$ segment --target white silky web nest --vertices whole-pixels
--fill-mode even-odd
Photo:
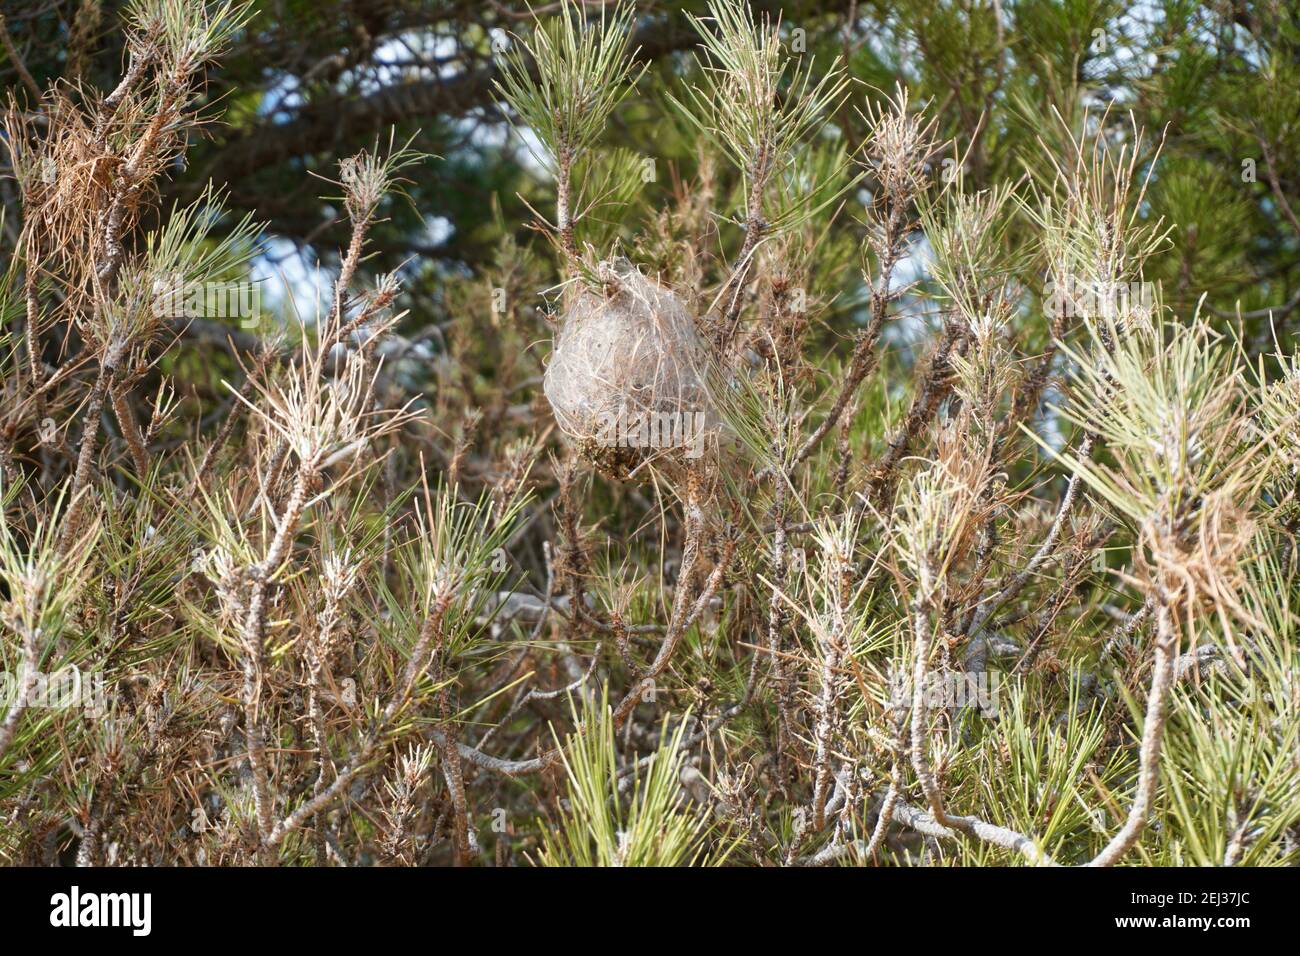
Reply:
[[[543,388],[560,429],[603,474],[621,480],[646,475],[643,465],[674,466],[702,456],[709,446],[715,420],[708,400],[707,349],[685,304],[671,291],[643,275],[624,259],[600,264],[601,291],[583,290],[564,308]]]

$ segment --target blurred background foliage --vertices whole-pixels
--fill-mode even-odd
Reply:
[[[1175,225],[1170,244],[1148,266],[1148,278],[1161,280],[1166,303],[1184,312],[1202,295],[1224,323],[1241,307],[1251,342],[1269,344],[1265,309],[1272,307],[1284,334],[1300,299],[1300,29],[1295,4],[1281,0],[1146,0],[1135,5],[1101,0],[826,0],[780,3],[757,0],[750,7],[778,18],[788,47],[826,65],[843,55],[856,89],[827,132],[827,145],[853,150],[866,134],[861,109],[903,84],[939,123],[940,142],[955,139],[966,151],[961,171],[969,191],[1046,175],[1040,138],[1060,156],[1068,148],[1065,125],[1114,104],[1104,123],[1126,125],[1129,110],[1146,131],[1144,165],[1165,142],[1143,214]],[[445,324],[470,317],[476,330],[491,327],[484,305],[456,285],[503,266],[503,244],[527,251],[539,241],[528,207],[551,209],[552,182],[494,99],[493,81],[512,33],[527,33],[532,17],[522,2],[415,0],[256,0],[252,26],[208,78],[211,122],[164,189],[163,208],[195,198],[210,180],[227,193],[230,209],[265,222],[263,272],[293,277],[336,259],[347,225],[318,176],[331,177],[338,159],[395,134],[434,158],[411,177],[409,200],[391,199],[386,222],[373,234],[372,272],[402,271],[412,339],[437,344]],[[696,36],[686,16],[705,13],[703,3],[639,2],[631,42],[648,67],[604,131],[605,176],[643,172],[624,196],[632,203],[589,240],[641,240],[643,259],[654,260],[653,221],[684,192],[698,187],[703,160],[720,197],[733,187],[726,164],[712,164],[668,99],[693,79]],[[38,86],[57,79],[109,89],[124,62],[117,0],[5,0],[7,27]],[[857,269],[838,274],[834,306],[822,318],[840,334],[862,318]],[[863,230],[851,196],[831,240],[817,250],[827,264],[850,259]],[[530,309],[552,276],[549,256],[541,256],[517,305]],[[0,80],[22,97],[20,78],[6,56]],[[722,229],[710,238],[733,253],[741,231]]]

